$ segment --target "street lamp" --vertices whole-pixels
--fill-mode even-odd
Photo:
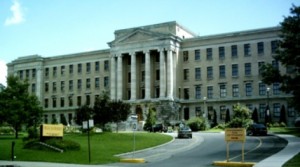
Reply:
[[[207,118],[207,114],[208,116],[206,108],[206,103],[207,97],[203,97],[204,109],[204,118]]]
[[[267,106],[269,106],[269,96],[270,88],[268,86],[266,91],[267,93]]]
[[[268,86],[266,90],[267,94],[267,106],[265,112],[265,124],[267,127],[267,123],[269,122],[269,111],[270,113],[269,109],[270,111],[269,100],[269,95],[270,89]]]

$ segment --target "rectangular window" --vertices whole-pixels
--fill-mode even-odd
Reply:
[[[69,107],[71,107],[73,106],[73,96],[70,96],[68,97]]]
[[[77,82],[77,89],[80,90],[81,90],[82,86],[82,82],[81,79],[78,79]]]
[[[92,104],[91,103],[90,95],[86,95],[86,104],[88,105]]]
[[[109,70],[109,62],[110,61],[106,60],[104,62],[104,70],[107,71]]]
[[[238,64],[232,64],[232,77],[238,77],[239,73],[238,75]]]
[[[280,117],[280,103],[274,103],[273,106],[273,111],[274,117]]]
[[[187,99],[185,100],[189,99],[189,88],[184,88],[184,99]]]
[[[49,83],[45,83],[45,92],[47,93],[49,90]]]
[[[145,71],[142,71],[141,76],[142,74],[141,79],[141,81],[144,82],[145,80]]]
[[[257,53],[260,55],[264,54],[264,43],[262,42],[258,42],[257,45]]]
[[[200,58],[201,54],[200,56],[200,50],[198,49],[199,50],[195,50],[195,60],[197,61],[201,60],[201,56]]]
[[[31,90],[33,94],[36,90],[36,84],[34,82],[31,86]]]
[[[219,59],[222,59],[220,60],[225,59],[225,48],[223,47],[219,47]]]
[[[128,72],[128,78],[127,76],[128,80],[128,83],[131,83],[131,72]]]
[[[86,73],[90,73],[91,71],[91,63],[89,62],[87,63],[86,64]]]
[[[220,87],[220,96],[221,98],[225,98],[227,95],[226,85],[225,84],[221,84]]]
[[[277,40],[275,41],[271,41],[271,53],[274,54],[275,54],[278,48],[278,41]]]
[[[78,74],[81,74],[82,72],[82,64],[78,64],[77,66],[77,70]]]
[[[288,106],[287,107],[288,117],[295,117],[295,111],[294,107]]]
[[[32,78],[35,78],[36,76],[36,69],[32,69]]]
[[[277,60],[273,60],[272,63],[273,68],[277,69],[278,71],[279,69],[279,62]]]
[[[64,92],[65,88],[65,82],[63,81],[61,81],[61,86],[60,84],[61,88],[61,92]]]
[[[185,81],[189,80],[189,69],[184,69],[184,79]]]
[[[47,108],[48,108],[49,104],[49,100],[47,98],[45,99],[44,100],[44,107]]]
[[[69,91],[73,91],[73,80],[69,80]]]
[[[246,96],[252,96],[252,83],[246,83],[245,86],[245,90]]]
[[[244,56],[251,56],[251,51],[250,44],[244,44]]]
[[[57,67],[53,67],[53,77],[56,77],[57,73]]]
[[[99,78],[95,78],[95,88],[98,89],[100,88],[100,82]]]
[[[207,67],[207,79],[213,79],[213,68],[214,67],[211,66]]]
[[[73,74],[73,65],[71,65],[73,64],[69,65],[69,74]]]
[[[61,66],[61,76],[64,76],[65,72],[65,66]]]
[[[208,99],[212,99],[213,97],[213,86],[208,86],[207,89],[207,97]]]
[[[188,52],[189,51],[183,51],[183,62],[188,62],[189,57]]]
[[[232,87],[232,96],[235,97],[239,97],[239,85],[237,84],[233,84]]]
[[[197,68],[195,68],[195,80],[201,80],[201,68],[199,67]]]
[[[86,80],[86,89],[90,89],[91,87],[91,80],[92,79],[88,78]]]
[[[231,55],[234,59],[235,58],[238,56],[237,45],[232,45],[231,48]]]
[[[266,84],[262,83],[259,83],[259,95],[261,96],[265,96],[266,94]]]
[[[56,82],[53,82],[52,85],[52,91],[55,92],[56,92],[57,88]]]
[[[245,76],[250,76],[251,74],[251,63],[246,63],[244,64],[245,68]]]
[[[280,84],[278,83],[273,83],[273,94],[275,95],[279,95],[280,93]]]
[[[160,70],[156,70],[156,80],[160,80]]]
[[[212,54],[213,56],[212,49],[213,48],[207,48],[206,50],[206,54],[207,60],[212,60]]]
[[[219,68],[219,77],[221,78],[225,78],[226,76],[226,74],[225,65],[220,65]]]
[[[64,107],[64,97],[61,97],[60,99],[60,103],[61,107]]]
[[[196,87],[195,85],[195,99],[201,99],[201,86],[197,85]]]
[[[100,69],[99,61],[95,62],[95,70],[97,73]]]
[[[259,114],[260,118],[264,118],[263,119],[265,118],[266,110],[265,112],[266,108],[266,104],[264,103],[260,104],[259,105]]]
[[[81,106],[81,102],[82,104],[81,100],[81,96],[77,96],[77,106]]]
[[[54,96],[52,99],[52,107],[55,108],[56,108],[56,98]]]
[[[29,75],[30,71],[28,70],[26,70],[26,78],[29,79]]]
[[[263,67],[265,63],[263,62],[258,62],[258,66],[259,70],[258,68],[259,72],[258,70],[260,76],[261,74],[262,76],[262,67]]]
[[[104,78],[104,87],[107,88],[109,87],[109,77],[107,76],[105,77]]]
[[[220,105],[220,118],[221,120],[225,120],[226,118],[226,106],[222,105],[221,107]]]
[[[196,106],[195,109],[195,113],[196,117],[199,117],[203,115],[202,110],[201,112],[201,107],[200,106]]]
[[[49,68],[45,68],[45,77],[49,77]]]

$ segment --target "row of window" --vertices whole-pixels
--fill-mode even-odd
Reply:
[[[52,82],[52,93],[57,92],[58,85],[56,84],[60,83],[60,91],[63,92],[66,90],[66,86],[68,90],[69,91],[73,91],[74,89],[74,87],[78,89],[76,90],[82,90],[83,88],[83,79],[79,79],[75,82],[77,83],[77,87],[75,87],[74,82],[76,81],[72,80],[69,80],[68,83],[68,88],[65,81],[56,82]],[[100,78],[98,77],[94,79],[94,83],[92,83],[92,79],[90,78],[85,79],[85,89],[89,90],[90,89],[92,88],[92,85],[94,85],[94,89],[99,89],[100,87]],[[103,78],[103,84],[105,88],[109,87],[109,76],[108,78],[107,76]],[[50,83],[46,82],[44,86],[44,90],[47,94],[50,90]]]
[[[73,64],[70,64],[68,67],[68,74],[72,75],[73,73],[74,75],[74,71],[77,70],[77,74],[82,74],[84,72],[83,69],[83,63],[79,63],[78,62],[76,70]],[[92,71],[92,64],[91,62],[87,62],[86,64],[85,62],[85,73],[91,73]],[[94,62],[94,70],[95,72],[99,72],[100,70],[100,63],[101,62],[98,61]],[[61,65],[63,66],[60,66],[60,75],[63,76],[65,75],[67,70],[65,65]],[[58,67],[54,66],[56,67],[52,67],[52,76],[55,77],[57,76],[59,70]],[[104,71],[108,71],[109,69],[109,61],[107,60],[105,61],[104,62]],[[46,69],[45,67],[45,77],[49,77],[51,68],[47,67]]]
[[[72,95],[71,95],[67,97],[62,97],[58,98],[55,96],[49,99],[50,98],[45,98],[44,101],[44,108],[49,108],[50,104],[52,108],[62,107],[60,108],[67,107],[74,107],[75,105],[75,97]],[[78,106],[82,106],[83,104],[90,105],[91,105],[92,99],[91,94],[86,94],[85,97],[85,101],[83,101],[83,96],[77,96],[76,99],[76,107]],[[95,99],[99,98],[99,95],[95,95],[94,100],[95,102]],[[59,100],[59,104],[58,102]]]
[[[25,70],[19,70],[18,72],[19,78],[23,80],[24,79],[31,79],[29,78],[34,79],[36,78],[36,69],[27,69]]]
[[[263,42],[259,42],[255,45],[257,45],[257,53],[258,55],[262,55],[265,54],[265,43]],[[244,56],[251,56],[251,44],[249,43],[247,43],[243,45],[243,52]],[[231,48],[231,57],[234,58],[238,57],[238,46],[236,45],[231,45],[230,50]],[[220,46],[219,48],[218,46],[218,53],[219,59],[225,59],[225,48],[224,46]],[[212,60],[213,58],[213,48],[207,48],[205,49],[206,53],[206,60]],[[271,41],[271,52],[272,54],[276,53],[276,51],[278,47],[278,41],[274,40],[275,41]],[[201,51],[200,49],[196,49],[195,51],[194,49],[194,60],[201,60]],[[183,51],[183,61],[186,62],[189,60],[189,52],[187,51]]]
[[[251,82],[247,82],[249,83],[245,83],[244,91],[245,96],[250,97],[248,96],[253,96],[253,83]],[[227,89],[227,85],[225,84],[219,84],[219,97],[221,98],[225,98],[228,96]],[[259,83],[258,86],[258,92],[259,96],[266,96],[267,92],[267,88],[266,84],[262,83]],[[232,89],[231,97],[240,97],[240,89],[239,84],[232,84]],[[196,99],[200,99],[202,98],[202,94],[201,89],[202,89],[201,85],[196,85],[193,92],[195,92],[194,97]],[[213,99],[214,97],[214,86],[207,86],[207,94],[203,97],[207,97],[209,99]],[[278,95],[282,92],[280,90],[280,85],[279,83],[275,83],[271,86],[273,86],[272,93],[274,95]],[[188,88],[183,88],[183,99],[185,99],[187,100],[191,98],[190,93],[190,89]],[[179,88],[179,98],[181,98],[181,93]]]

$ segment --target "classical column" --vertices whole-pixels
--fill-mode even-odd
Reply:
[[[133,53],[131,53],[131,100],[136,100],[136,83],[137,85],[136,80],[136,55],[133,51]]]
[[[164,51],[162,48],[160,51],[160,98],[164,98],[166,96],[165,92],[166,94],[166,77],[165,66],[166,62],[165,64],[165,58]]]
[[[167,53],[168,54],[167,57],[167,96],[168,98],[173,99],[173,55],[172,50],[168,50]]]
[[[122,60],[123,56],[122,55],[118,55],[117,60],[117,75],[118,73],[117,78],[117,98],[118,100],[122,100],[123,98],[123,77],[122,73],[123,75],[123,70],[122,66],[123,62]]]
[[[150,53],[151,52],[147,51],[143,53],[145,53],[145,99],[150,99],[150,89],[151,91],[150,87],[151,83],[149,82],[151,82],[150,77],[151,73],[150,72]]]
[[[110,78],[111,82],[110,80],[110,98],[114,100],[116,99],[116,62],[115,62],[116,60],[113,54],[111,57],[111,59]]]

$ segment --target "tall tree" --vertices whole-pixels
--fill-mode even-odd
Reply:
[[[104,92],[99,96],[101,97],[96,98],[93,109],[94,115],[93,114],[94,123],[99,125],[103,128],[106,123],[111,122],[113,118],[112,116],[111,110],[109,104],[110,100],[108,94],[108,92]]]
[[[150,108],[149,109],[147,114],[147,118],[144,126],[144,130],[148,130],[152,129],[154,124],[155,124],[156,120],[156,111],[154,109]]]
[[[82,106],[81,106],[76,110],[76,114],[75,119],[76,124],[81,125],[82,125],[82,122],[85,121],[89,120],[92,117],[93,113],[93,109],[87,105],[86,104]]]
[[[281,74],[278,68],[274,67],[270,64],[266,64],[266,65],[262,67],[262,71],[263,81],[267,84],[271,84],[275,82],[281,83],[281,90],[287,93],[291,93],[293,96],[292,102],[296,110],[300,111],[300,79],[300,7],[295,6],[290,9],[291,15],[284,18],[283,22],[280,23],[281,27],[281,33],[280,35],[281,39],[278,43],[278,48],[277,53],[274,57],[274,59],[280,62],[284,66],[288,69],[286,74]]]
[[[22,125],[26,125],[28,127],[32,126],[36,127],[40,123],[42,116],[43,111],[38,99],[35,95],[30,95],[28,91],[28,86],[29,86],[28,82],[20,80],[18,77],[12,76],[7,76],[7,86],[0,94],[1,99],[0,100],[0,107],[1,105],[0,111],[2,116],[0,122],[6,122],[10,125],[15,129],[15,137],[18,138],[18,133],[20,130]]]
[[[280,111],[280,118],[279,123],[285,123],[286,124],[287,123],[286,112],[285,107],[283,104]]]
[[[230,112],[228,108],[227,108],[226,112],[225,123],[231,122],[230,121]]]
[[[254,123],[258,123],[259,119],[258,121],[259,117],[258,119],[258,112],[256,106],[254,110],[255,111],[253,111],[251,119],[252,119]]]

